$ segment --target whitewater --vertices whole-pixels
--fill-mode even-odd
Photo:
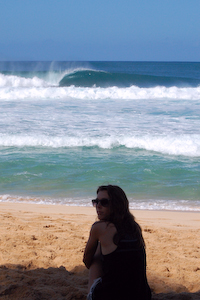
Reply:
[[[173,86],[169,87],[163,86],[157,86],[149,88],[140,87],[133,85],[129,87],[123,88],[116,86],[111,86],[106,88],[102,87],[96,87],[95,84],[91,87],[79,87],[72,85],[68,87],[60,87],[59,84],[61,80],[66,76],[66,72],[62,73],[63,74],[49,73],[46,77],[48,78],[42,79],[36,76],[32,78],[26,78],[17,76],[0,74],[0,87],[1,91],[0,95],[0,99],[5,100],[27,100],[34,99],[38,100],[59,99],[71,98],[87,100],[114,99],[132,100],[135,99],[175,99],[198,100],[200,97],[200,86],[196,87],[181,87]],[[74,74],[72,70],[70,74]]]
[[[24,201],[36,203],[75,205],[90,205],[90,199],[94,197],[97,185],[112,183],[120,185],[128,194],[132,208],[143,209],[162,209],[200,211],[200,186],[199,182],[200,158],[200,63],[118,62],[8,62],[0,64],[0,170],[1,174],[0,185],[1,190],[0,201]]]

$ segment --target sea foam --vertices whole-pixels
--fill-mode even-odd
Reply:
[[[129,198],[130,209],[147,210],[162,210],[185,211],[189,211],[200,212],[200,201],[193,201],[192,206],[190,200],[172,200],[168,199],[168,201],[164,200],[147,199],[145,200]],[[37,197],[17,196],[6,194],[2,194],[0,197],[0,203],[6,202],[17,203],[27,203],[36,204],[51,205],[55,205],[80,206],[91,206],[91,199],[87,197],[75,198],[59,198],[41,197]]]
[[[0,74],[0,88],[5,87],[11,87],[16,88],[21,87],[25,87],[29,88],[34,87],[45,87],[49,86],[48,82],[35,76],[32,78],[26,78],[13,75],[8,75]]]
[[[97,147],[103,149],[113,149],[123,147],[130,149],[139,149],[148,151],[152,151],[164,154],[173,155],[177,156],[180,155],[192,157],[200,157],[200,136],[196,134],[197,135],[182,135],[178,136],[172,135],[154,136],[150,135],[146,136],[125,136],[117,137],[119,136],[101,137],[75,137],[65,136],[61,137],[57,136],[32,136],[14,135],[0,136],[0,147],[38,147],[61,148],[84,147]]]
[[[148,99],[158,99],[191,100],[196,100],[200,99],[200,87],[196,88],[182,88],[172,87],[168,88],[164,87],[146,88],[141,88],[134,86],[127,88],[109,87],[111,88],[78,88],[73,86],[69,87],[48,87],[40,86],[41,82],[42,81],[38,80],[39,87],[36,88],[36,86],[27,88],[22,87],[14,88],[1,88],[0,100],[27,100],[34,99],[39,100],[70,99],[91,100],[120,99],[125,100]],[[25,84],[27,83],[25,79]]]
[[[13,75],[8,75],[0,74],[0,100],[27,100],[34,99],[41,100],[66,99],[70,98],[75,99],[89,100],[120,99],[124,100],[145,99],[177,99],[196,100],[200,99],[200,87],[179,87],[175,86],[169,87],[162,86],[148,87],[140,87],[133,85],[129,87],[120,87],[114,86],[105,88],[93,86],[94,87],[77,87],[73,86],[65,87],[59,87],[59,81],[67,72],[60,73],[48,73],[45,78],[40,78],[36,76],[32,78],[26,78]]]

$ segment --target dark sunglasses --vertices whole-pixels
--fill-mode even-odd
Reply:
[[[104,198],[100,200],[98,199],[96,199],[92,200],[92,203],[95,208],[98,204],[99,203],[102,205],[100,206],[107,207],[109,206],[109,199]]]

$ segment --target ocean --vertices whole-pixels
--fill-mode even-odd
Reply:
[[[124,189],[129,199],[131,209],[200,211],[200,63],[191,62],[0,62],[0,202],[26,202],[42,204],[56,204],[86,206],[91,206],[91,199],[96,197],[96,189],[101,184],[116,184]]]

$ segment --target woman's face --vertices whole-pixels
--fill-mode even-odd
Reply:
[[[109,206],[102,206],[100,201],[96,206],[97,215],[99,220],[108,220],[110,215],[110,204],[107,205]],[[108,194],[106,190],[101,190],[103,191],[99,191],[97,195],[97,199],[99,200],[106,199],[110,200]]]

